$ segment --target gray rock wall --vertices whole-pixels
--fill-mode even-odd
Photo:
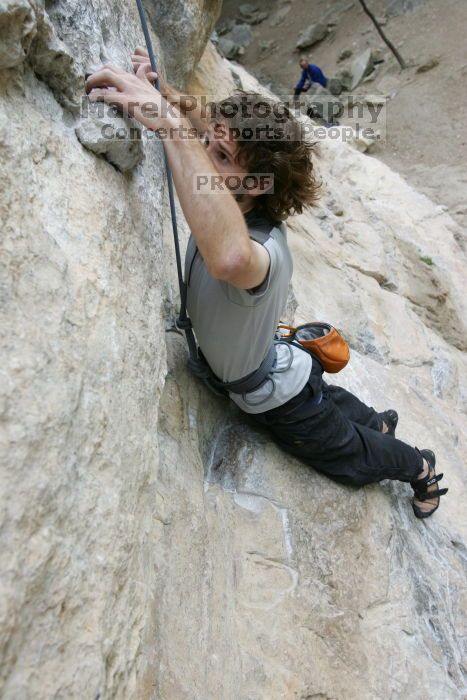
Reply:
[[[379,409],[398,407],[401,438],[436,450],[450,492],[433,518],[421,523],[412,517],[409,486],[385,482],[358,491],[337,485],[281,453],[234,408],[206,393],[186,371],[184,339],[166,331],[177,307],[177,287],[160,143],[145,142],[140,156],[122,171],[109,154],[88,149],[92,134],[78,114],[84,69],[108,59],[129,67],[128,51],[142,40],[132,3],[104,3],[89,15],[89,7],[67,3],[26,3],[0,3],[1,66],[0,153],[2,248],[2,307],[0,526],[0,695],[7,700],[93,699],[151,700],[388,700],[460,700],[465,693],[465,415],[467,411],[465,343],[465,238],[449,216],[383,165],[343,143],[323,145],[316,163],[326,183],[320,207],[290,221],[290,242],[295,262],[296,319],[325,318],[342,328],[352,345],[352,364],[336,379]],[[161,61],[184,83],[216,18],[218,6],[189,3],[150,7]],[[227,64],[208,46],[192,86],[211,95],[228,93],[234,83]],[[177,32],[186,36],[186,63],[179,66],[174,58]],[[235,78],[247,88],[259,86],[237,65]],[[188,234],[180,215],[182,240]]]
[[[154,642],[156,608],[154,543],[157,529],[158,406],[166,375],[165,329],[175,277],[168,276],[166,259],[172,257],[171,246],[164,251],[165,185],[161,146],[154,140],[145,144],[145,160],[137,159],[125,173],[85,148],[76,136],[80,129],[89,136],[89,120],[80,118],[84,71],[110,59],[130,68],[129,51],[143,40],[134,3],[104,3],[94,6],[63,2],[49,3],[47,15],[41,2],[8,2],[0,4],[1,71],[0,76],[0,205],[2,240],[1,303],[2,315],[0,537],[0,696],[9,700],[64,698],[151,698],[158,652]],[[178,27],[188,22],[187,37],[196,32],[198,42],[204,43],[216,18],[216,3],[202,16],[195,2],[173,9],[171,21],[179,11]],[[185,79],[199,52],[188,43],[181,75]],[[171,25],[160,22],[159,31],[174,41]],[[154,34],[162,66],[165,57]]]

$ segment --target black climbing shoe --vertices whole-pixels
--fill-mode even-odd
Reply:
[[[419,450],[415,448],[428,463],[428,474],[422,479],[418,479],[410,482],[415,494],[412,504],[414,513],[417,518],[426,518],[430,516],[436,511],[439,506],[439,497],[447,493],[448,488],[428,490],[429,486],[436,484],[442,479],[443,473],[436,475],[435,468],[436,458],[433,452],[427,449]],[[422,501],[437,499],[437,503],[431,510],[425,511],[415,504],[414,499]]]
[[[385,423],[388,429],[385,434],[392,435],[394,438],[395,434],[395,430],[398,423],[398,412],[392,409],[386,411],[378,414],[381,419],[381,421]],[[383,426],[381,423],[381,433]]]

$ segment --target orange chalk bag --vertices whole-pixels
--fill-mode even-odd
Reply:
[[[329,324],[324,322],[310,322],[296,327],[280,324],[278,326],[277,337],[292,343],[292,344],[301,346],[319,361],[323,367],[324,371],[331,373],[336,373],[340,371],[348,364],[350,357],[350,350],[348,345],[341,333],[335,328]]]

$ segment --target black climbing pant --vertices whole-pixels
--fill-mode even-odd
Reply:
[[[257,422],[267,427],[274,439],[282,449],[338,482],[358,486],[387,479],[409,482],[415,479],[423,469],[423,458],[413,447],[391,436],[381,433],[382,419],[374,409],[367,406],[351,393],[341,387],[327,384],[322,380],[322,369],[314,360],[313,367],[308,380],[301,392],[283,405],[263,413],[250,416]],[[321,393],[323,398],[317,403]]]

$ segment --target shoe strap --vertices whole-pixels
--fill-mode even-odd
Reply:
[[[428,479],[428,475],[422,479],[419,479],[411,482],[412,489],[416,492],[424,493],[427,488],[428,487],[440,481],[443,477],[445,473],[441,473],[435,476]]]
[[[428,480],[425,485],[428,487],[438,482],[443,478],[444,474],[442,473],[438,474],[440,475],[436,475]]]
[[[439,489],[435,491],[429,492],[424,492],[420,494],[416,494],[417,501],[418,500],[423,501],[440,497],[440,496],[444,495],[448,492],[448,488],[442,488],[444,489]]]

